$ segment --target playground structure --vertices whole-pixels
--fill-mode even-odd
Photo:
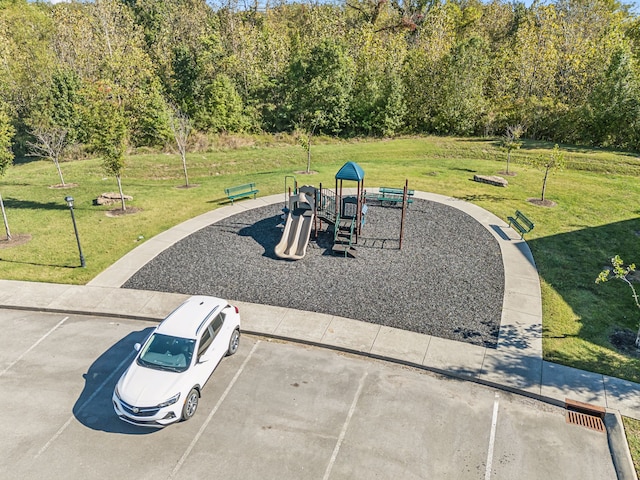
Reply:
[[[312,232],[315,238],[327,223],[327,230],[333,229],[333,238],[332,253],[346,257],[355,257],[356,253],[355,245],[365,223],[368,207],[366,203],[367,196],[364,187],[364,171],[356,162],[347,162],[336,174],[335,190],[325,189],[320,183],[319,188],[307,185],[298,189],[295,177],[285,176],[285,205],[283,209],[284,228],[281,240],[275,247],[276,257],[293,260],[298,260],[304,257]],[[400,249],[402,242],[405,212],[409,201],[407,197],[407,185],[405,185],[402,201],[402,214],[400,238]],[[357,181],[356,195],[343,195],[343,181]],[[287,190],[288,179],[293,179],[293,190]]]
[[[315,192],[310,194],[302,191],[289,197],[289,203],[286,220],[281,241],[275,246],[275,254],[280,258],[285,258],[293,260],[297,260],[303,258],[306,252],[315,218]]]

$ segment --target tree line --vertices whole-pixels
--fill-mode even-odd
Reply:
[[[308,145],[315,134],[343,136],[391,136],[399,134],[500,135],[517,124],[526,138],[640,151],[640,22],[629,6],[614,0],[559,0],[526,6],[520,2],[461,0],[338,0],[333,3],[287,2],[240,4],[235,0],[102,0],[53,4],[19,0],[0,0],[0,151],[0,172],[5,157],[30,153],[29,145],[42,145],[42,135],[53,145],[62,135],[62,146],[72,145],[102,155],[115,173],[127,147],[162,146],[174,139],[176,119],[188,118],[194,129],[206,134],[220,132],[302,132]]]

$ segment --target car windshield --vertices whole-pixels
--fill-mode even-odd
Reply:
[[[146,344],[138,359],[139,365],[151,368],[180,372],[187,370],[191,362],[195,345],[195,340],[171,336],[155,333]]]

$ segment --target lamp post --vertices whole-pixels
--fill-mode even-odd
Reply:
[[[86,267],[85,259],[82,250],[81,246],[77,227],[73,208],[74,200],[72,196],[66,196],[65,200],[70,209],[74,230],[77,242],[80,257],[81,267]]]

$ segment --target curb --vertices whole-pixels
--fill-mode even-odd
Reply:
[[[620,412],[611,410],[606,412],[604,421],[607,433],[609,448],[618,480],[638,480],[626,437],[624,426]]]

